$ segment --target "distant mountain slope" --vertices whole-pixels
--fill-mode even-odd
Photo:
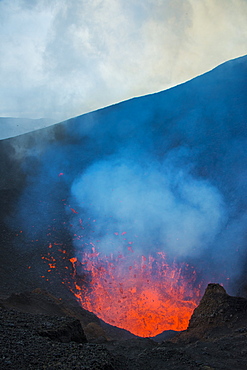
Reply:
[[[44,119],[46,118],[38,119],[19,118],[7,117],[0,117],[0,140],[1,140],[13,137],[20,135],[49,126],[55,123],[55,121],[51,119]]]
[[[57,123],[54,119],[45,118],[35,119],[24,118],[10,117],[0,117],[0,140],[9,138],[17,136],[44,128]],[[245,57],[242,57],[229,62],[227,62],[229,68],[231,63],[237,64],[238,59],[240,65]],[[224,73],[222,67],[224,65],[220,66],[222,75]],[[223,76],[219,76],[220,80]],[[170,91],[171,89],[166,90]]]
[[[90,220],[85,225],[83,240],[73,240],[73,248],[80,249],[91,243],[96,244],[103,253],[111,253],[117,245],[130,242],[133,248],[144,254],[158,249],[173,257],[190,262],[197,268],[199,277],[206,283],[210,280],[230,284],[230,294],[234,289],[234,283],[243,273],[246,260],[247,202],[246,192],[247,172],[247,88],[247,56],[226,63],[207,73],[177,87],[155,94],[133,99],[71,119],[44,129],[0,142],[1,167],[0,186],[3,195],[2,229],[22,230],[22,238],[11,239],[11,243],[33,255],[35,250],[40,257],[40,246],[62,239],[71,245],[73,236],[81,232],[79,220]],[[120,236],[124,232],[128,233],[124,242]],[[48,235],[48,227],[56,231]],[[39,240],[39,245],[33,244],[31,240]]]

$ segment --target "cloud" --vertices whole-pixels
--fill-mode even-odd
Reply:
[[[178,1],[136,0],[130,3],[122,0],[111,1],[94,0],[89,2],[81,0],[75,1],[64,0],[51,2],[46,1],[2,0],[0,4],[0,52],[2,56],[0,63],[0,92],[1,106],[0,115],[33,118],[50,117],[58,121],[132,97],[165,89],[201,74],[224,61],[246,53],[247,35],[246,27],[247,19],[247,2],[242,0],[229,1],[219,0],[204,0],[199,2],[195,0]]]
[[[130,243],[135,250],[145,254],[152,250],[165,251],[169,256],[184,257],[201,255],[214,239],[221,229],[225,220],[225,207],[222,197],[217,188],[208,182],[191,176],[186,170],[185,162],[179,169],[175,164],[183,151],[181,148],[170,153],[170,159],[165,159],[161,165],[149,155],[147,163],[139,163],[121,156],[114,156],[110,159],[97,162],[85,171],[80,178],[76,179],[72,187],[72,195],[78,202],[76,209],[86,213],[89,220],[93,220],[92,225],[92,240],[100,252],[108,254],[118,251],[123,252]],[[77,247],[82,248],[80,239]],[[80,224],[76,233],[80,233]],[[125,235],[124,240],[121,235]],[[140,153],[136,153],[140,157]]]

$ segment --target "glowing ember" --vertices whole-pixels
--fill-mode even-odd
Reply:
[[[195,288],[196,275],[194,270],[186,264],[179,265],[175,263],[168,264],[165,255],[160,252],[147,258],[143,256],[134,258],[134,254],[130,253],[127,257],[122,255],[105,257],[101,255],[93,248],[91,253],[83,253],[80,261],[76,258],[70,258],[74,271],[72,291],[84,308],[92,312],[109,324],[122,328],[142,337],[154,336],[166,330],[183,330],[187,328],[190,317],[199,300],[200,292],[200,287]]]

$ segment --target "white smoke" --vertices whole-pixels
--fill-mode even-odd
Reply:
[[[148,162],[132,161],[120,156],[97,162],[87,169],[74,183],[72,187],[72,196],[78,201],[77,210],[84,215],[84,219],[90,219],[91,235],[88,239],[104,254],[113,253],[124,248],[129,242],[136,251],[144,253],[149,250],[157,248],[164,251],[170,256],[199,256],[214,240],[221,230],[225,223],[226,212],[223,199],[217,188],[205,180],[198,179],[189,174],[186,168],[182,168],[175,165],[176,159],[169,158],[161,163],[155,162],[150,158]],[[179,155],[180,152],[171,156]],[[122,233],[125,237],[121,237]]]

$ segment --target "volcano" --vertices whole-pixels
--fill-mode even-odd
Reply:
[[[2,295],[39,287],[47,289],[57,296],[72,295],[82,306],[108,323],[130,331],[139,336],[154,336],[165,330],[184,330],[207,284],[212,281],[224,285],[231,294],[240,293],[245,296],[246,272],[246,204],[247,156],[246,152],[247,92],[246,56],[225,63],[213,70],[186,83],[162,92],[130,100],[59,123],[46,128],[0,141],[1,164],[1,267]]]

